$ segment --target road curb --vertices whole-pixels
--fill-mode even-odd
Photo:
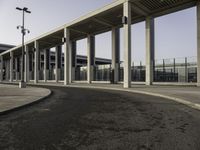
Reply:
[[[40,84],[35,84],[29,83],[30,87],[31,85],[35,86],[39,85],[44,86],[61,87],[65,87],[68,88],[70,87],[75,88],[79,88],[96,89],[105,89],[110,90],[121,91],[133,93],[143,94],[153,96],[159,97],[171,100],[177,102],[181,104],[183,104],[191,108],[198,110],[200,110],[200,104],[194,103],[189,101],[185,99],[175,97],[171,96],[164,95],[162,94],[149,92],[143,91],[134,90],[118,88],[108,87],[95,86],[97,87],[92,86],[88,86],[80,85],[82,86],[74,85],[60,85],[44,84],[38,83]]]
[[[48,97],[52,94],[52,91],[50,89],[44,88],[42,89],[47,89],[48,91],[47,95],[44,96],[37,99],[32,102],[26,104],[16,107],[10,109],[0,112],[0,116],[9,114],[9,113],[20,110],[21,109],[26,107],[31,106],[42,101]]]

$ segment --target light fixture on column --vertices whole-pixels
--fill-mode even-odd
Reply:
[[[127,20],[128,20],[126,16],[123,16],[122,19],[122,24],[127,24]]]
[[[65,43],[66,42],[66,38],[64,36],[62,39],[62,43]]]
[[[24,24],[24,17],[25,13],[31,13],[28,9],[27,7],[22,8],[16,7],[17,10],[22,11],[22,25],[17,26],[17,29],[21,29],[22,37],[22,62],[21,77],[21,81],[19,83],[19,88],[26,88],[26,82],[24,82],[24,54],[25,56],[24,51],[24,35],[25,37],[26,33],[30,33],[31,32],[27,29],[25,29]]]

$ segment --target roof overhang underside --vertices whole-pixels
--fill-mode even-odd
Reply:
[[[69,24],[67,24],[62,27],[58,29],[48,33],[27,43],[30,49],[34,47],[34,42],[35,40],[39,41],[39,45],[40,49],[50,48],[60,44],[62,44],[62,39],[64,36],[64,27],[66,27],[70,29],[70,40],[79,40],[85,38],[90,34],[95,35],[109,31],[114,27],[121,27],[123,26],[122,22],[123,12],[123,0],[119,0],[103,8],[93,12],[76,20]],[[131,6],[132,24],[144,21],[147,16],[157,17],[171,13],[188,8],[195,6],[197,4],[198,0],[130,0]],[[10,49],[13,50],[21,49],[19,46],[18,48]],[[121,3],[118,2],[120,1]]]
[[[114,27],[121,27],[123,26],[122,22],[123,10],[123,4],[114,7],[84,20],[70,26],[68,27],[71,29],[70,36],[72,40],[75,40],[85,38],[88,34],[92,34],[94,35],[108,31],[109,31]],[[198,0],[130,0],[131,4],[131,8],[132,22],[133,24],[139,22],[144,21],[147,16],[158,17],[164,15],[191,7],[196,5],[197,1]]]

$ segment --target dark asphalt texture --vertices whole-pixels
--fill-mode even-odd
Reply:
[[[178,103],[168,100],[156,97],[132,93],[106,90],[98,90],[71,88],[49,87],[53,93],[50,97],[39,103],[22,109],[0,117],[0,150],[200,150],[200,112]]]

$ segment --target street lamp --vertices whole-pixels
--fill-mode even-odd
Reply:
[[[26,82],[24,80],[24,35],[25,37],[26,33],[30,33],[31,32],[27,29],[25,29],[24,24],[24,14],[27,13],[31,13],[31,11],[27,10],[29,9],[25,7],[23,8],[16,7],[17,10],[22,11],[22,27],[21,25],[17,26],[17,29],[21,29],[22,37],[22,63],[21,76],[21,80],[19,84],[19,88],[26,88]]]

